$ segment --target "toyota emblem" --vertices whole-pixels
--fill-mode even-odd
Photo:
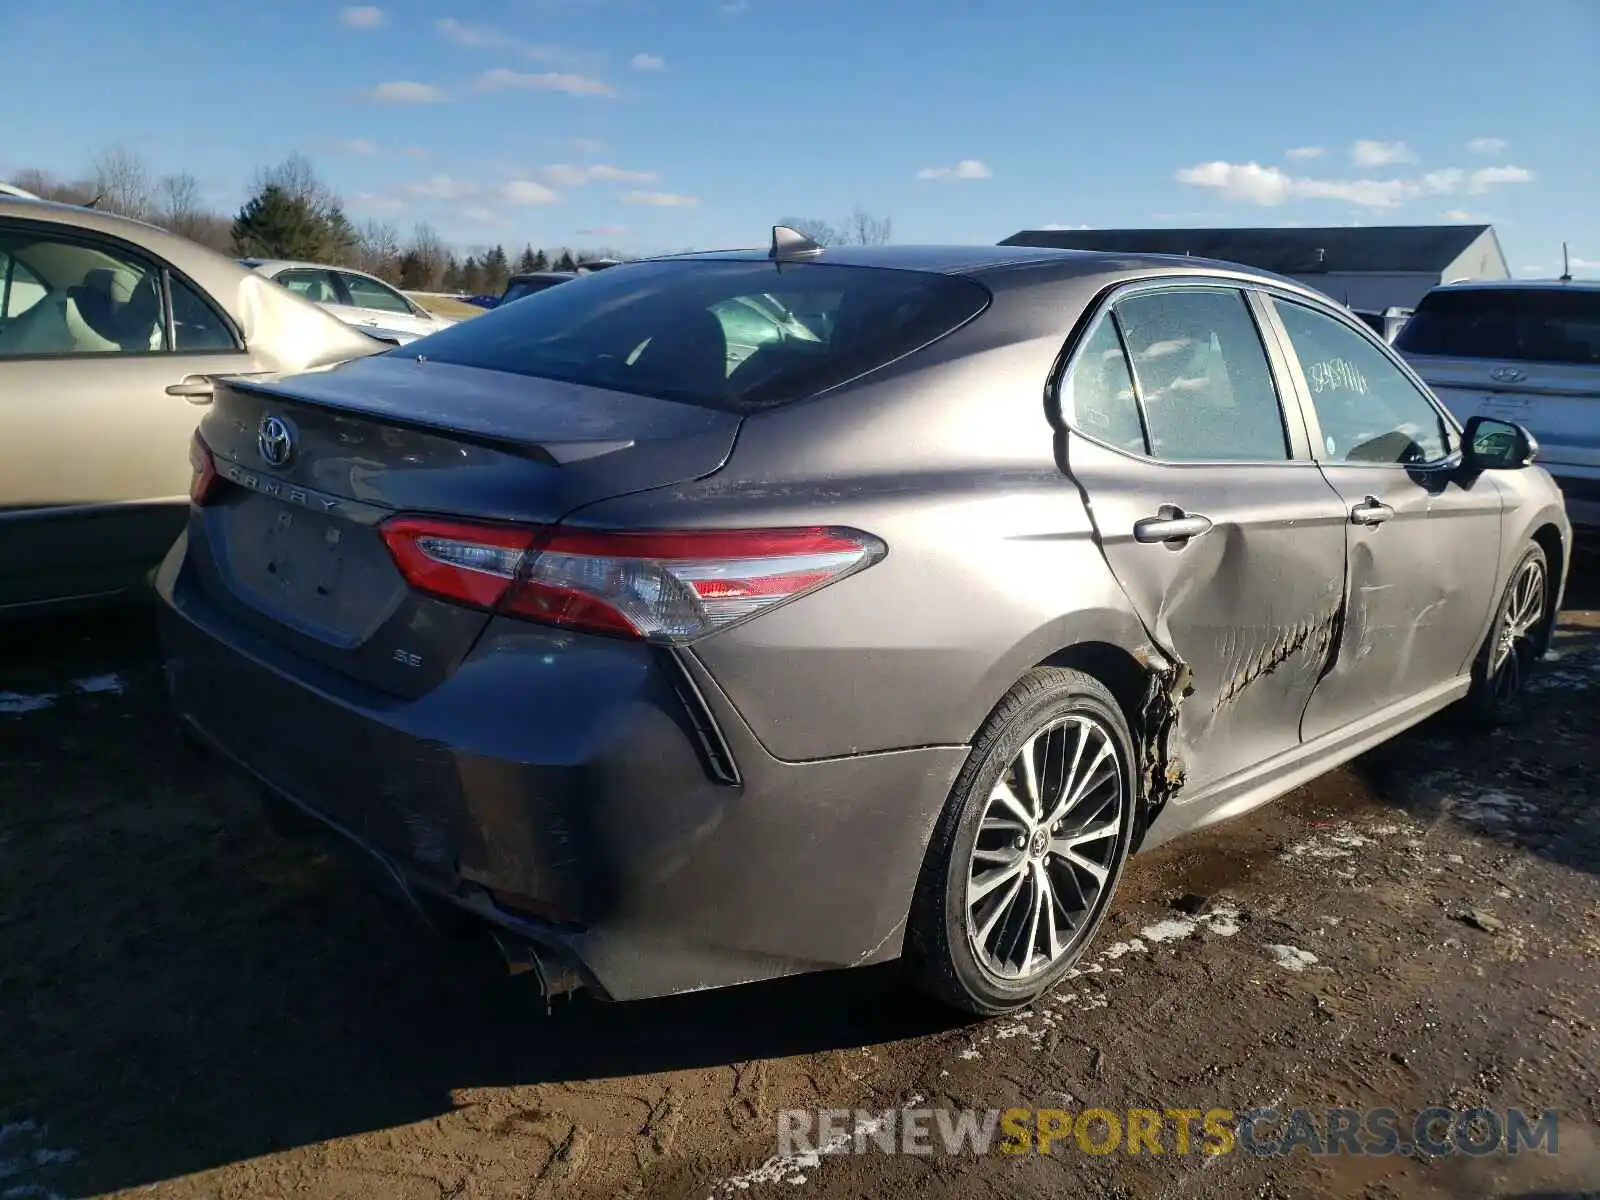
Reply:
[[[294,452],[293,436],[287,423],[279,416],[269,415],[263,418],[258,428],[257,443],[258,452],[263,461],[274,467],[283,467],[288,463]]]

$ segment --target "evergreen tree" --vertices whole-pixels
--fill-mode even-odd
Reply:
[[[268,185],[243,206],[233,223],[232,236],[235,252],[241,256],[320,261],[330,242],[330,231],[327,221],[319,216],[307,202],[275,185]]]
[[[542,269],[538,266],[533,247],[527,245],[518,260],[516,266],[517,273],[522,274],[530,273]]]
[[[569,249],[563,251],[560,258],[556,264],[556,269],[563,271],[574,271],[576,268],[576,263]]]
[[[506,253],[502,246],[497,245],[485,253],[481,264],[483,272],[483,290],[496,293],[503,291],[510,273],[510,268]]]
[[[469,256],[461,265],[460,287],[466,294],[481,294],[485,289],[485,273],[483,267],[476,258]]]

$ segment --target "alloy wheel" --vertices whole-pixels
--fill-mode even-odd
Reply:
[[[994,785],[984,812],[970,860],[965,899],[967,936],[976,959],[989,972],[1010,982],[1039,975],[1074,950],[1109,895],[1108,885],[1129,811],[1122,765],[1112,733],[1093,717],[1076,713],[1053,722],[1031,736]]]
[[[1497,706],[1503,706],[1514,700],[1521,691],[1534,658],[1545,615],[1546,599],[1546,573],[1544,563],[1536,556],[1524,561],[1508,587],[1507,598],[1496,639],[1490,670],[1494,700]]]

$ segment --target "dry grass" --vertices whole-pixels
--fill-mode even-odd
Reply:
[[[412,292],[407,294],[410,298],[430,311],[439,315],[460,319],[481,315],[485,310],[474,305],[446,297],[426,295]]]

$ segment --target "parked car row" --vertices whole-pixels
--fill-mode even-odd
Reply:
[[[1572,527],[1526,429],[1495,414],[1456,419],[1398,353],[1344,307],[1295,282],[1221,262],[1015,247],[823,247],[780,227],[767,249],[672,256],[567,280],[401,347],[379,345],[258,274],[147,227],[77,210],[0,201],[0,380],[17,396],[0,530],[52,547],[69,523],[124,506],[104,496],[130,452],[170,470],[191,427],[184,523],[153,577],[169,685],[184,728],[257,783],[278,827],[328,837],[394,897],[438,925],[486,930],[551,993],[582,987],[619,1001],[905,957],[920,985],[949,1004],[983,1015],[1021,1008],[1062,979],[1096,933],[1130,854],[1262,804],[1454,703],[1490,721],[1514,704],[1550,637],[1570,558]],[[96,558],[65,547],[83,596]],[[164,474],[143,493],[150,507],[176,508]],[[74,490],[40,505],[58,475]]]

